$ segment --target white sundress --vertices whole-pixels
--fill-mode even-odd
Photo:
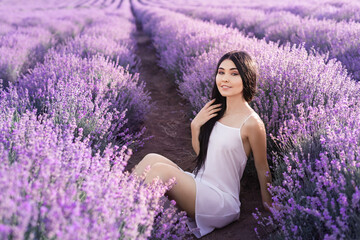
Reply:
[[[225,125],[217,121],[214,126],[210,135],[206,159],[204,166],[199,171],[197,177],[191,172],[183,171],[193,177],[196,183],[195,220],[189,217],[187,223],[189,228],[197,238],[199,238],[211,232],[216,228],[221,228],[238,219],[240,215],[240,202],[239,198],[240,192],[240,182],[246,165],[247,159],[240,134],[241,128],[251,115],[256,114],[253,112],[245,119],[240,128],[236,128]]]

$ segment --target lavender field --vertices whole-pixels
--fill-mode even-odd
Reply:
[[[210,98],[216,63],[224,53],[235,49],[248,51],[256,60],[259,74],[257,95],[250,105],[265,122],[268,144],[268,160],[274,181],[269,187],[276,208],[271,208],[271,215],[264,215],[260,209],[253,209],[253,218],[258,224],[253,230],[259,239],[360,239],[360,5],[357,1],[343,0],[267,1],[261,0],[227,1],[185,0],[73,0],[59,1],[29,0],[0,0],[0,216],[0,239],[184,239],[193,237],[186,227],[186,212],[177,211],[174,200],[169,203],[164,194],[174,183],[157,181],[150,185],[144,185],[142,177],[134,176],[124,169],[132,160],[131,156],[148,142],[146,119],[155,104],[140,72],[142,65],[134,35],[140,27],[149,36],[158,58],[152,63],[161,67],[170,77],[180,96],[189,102],[188,125],[198,112]]]

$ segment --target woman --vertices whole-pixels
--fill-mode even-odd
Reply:
[[[193,173],[185,172],[170,160],[160,155],[151,153],[145,156],[141,162],[135,167],[134,171],[137,175],[141,175],[146,167],[150,164],[150,169],[146,176],[145,182],[150,182],[157,176],[165,182],[174,177],[176,178],[176,183],[167,193],[170,199],[174,199],[179,207],[187,212],[189,217],[188,226],[198,238],[230,223],[238,219],[240,214],[240,182],[248,157],[252,152],[260,184],[263,206],[267,211],[272,204],[270,195],[267,189],[267,184],[272,182],[266,155],[266,134],[264,125],[261,119],[249,105],[255,93],[257,76],[255,63],[247,53],[242,51],[232,51],[224,55],[217,64],[214,86],[212,92],[212,98],[198,113],[191,123],[192,145],[197,155],[196,162],[196,167]]]

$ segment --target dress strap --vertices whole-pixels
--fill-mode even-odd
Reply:
[[[242,127],[245,123],[254,113],[253,111],[252,113],[248,115],[246,119],[245,119],[240,127],[241,130]]]

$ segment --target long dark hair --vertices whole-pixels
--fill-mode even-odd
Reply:
[[[248,53],[243,51],[231,51],[222,56],[218,62],[217,65],[214,77],[215,79],[212,91],[211,99],[216,99],[213,105],[216,104],[221,103],[221,109],[216,116],[207,121],[200,129],[199,139],[200,147],[199,155],[195,158],[196,166],[194,172],[196,176],[205,162],[208,146],[209,138],[213,128],[216,122],[223,116],[226,109],[226,98],[221,95],[217,87],[216,82],[216,76],[218,72],[218,68],[223,61],[227,59],[233,61],[241,77],[243,85],[243,94],[244,98],[248,103],[252,100],[256,92],[257,70],[256,65],[254,61]]]

